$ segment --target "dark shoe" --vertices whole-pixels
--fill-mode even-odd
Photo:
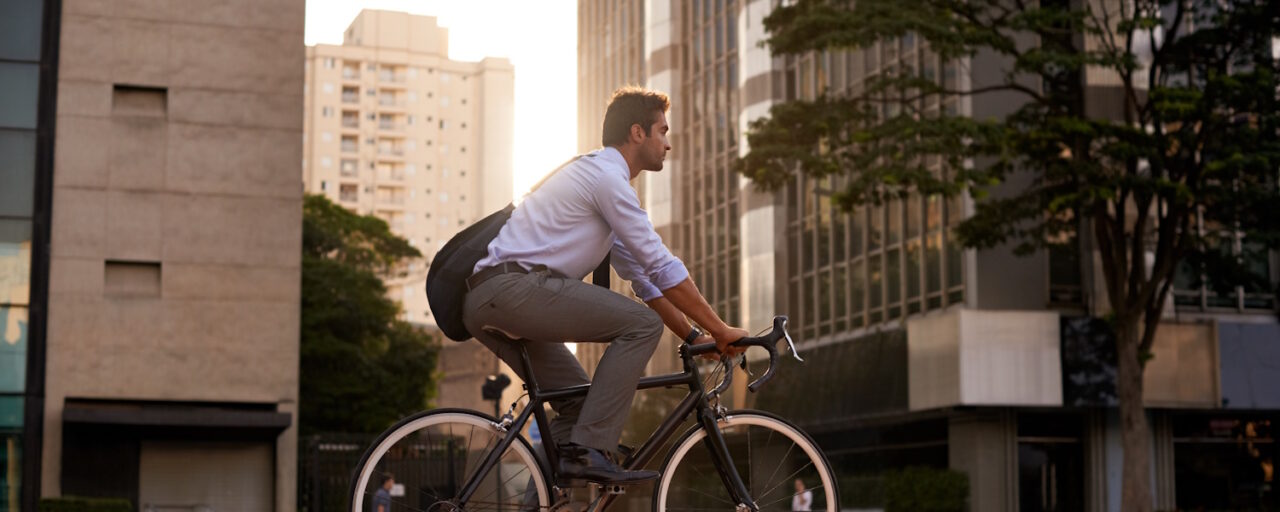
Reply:
[[[558,475],[562,481],[567,481],[572,485],[573,481],[580,480],[600,484],[610,484],[621,485],[638,483],[656,479],[659,475],[657,471],[639,470],[633,471],[623,469],[608,456],[597,449],[573,445],[562,446]]]

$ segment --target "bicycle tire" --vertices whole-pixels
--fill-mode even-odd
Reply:
[[[828,461],[811,437],[785,419],[764,411],[743,410],[729,412],[718,424],[724,435],[735,465],[761,511],[791,511],[791,498],[800,493],[794,492],[794,478],[800,478],[812,487],[811,509],[838,512],[840,508],[837,481]],[[735,507],[712,462],[709,449],[693,450],[706,438],[706,432],[700,424],[689,430],[675,443],[662,467],[661,477],[654,489],[653,510],[657,512],[699,512],[710,509],[731,510]],[[787,450],[781,457],[777,456],[784,446]]]
[[[351,512],[366,512],[373,494],[381,483],[374,476],[390,471],[398,484],[404,484],[404,496],[392,499],[396,509],[427,512],[442,512],[500,510],[531,510],[535,495],[537,510],[549,510],[551,495],[543,469],[538,458],[523,437],[516,438],[498,463],[482,480],[483,484],[464,509],[449,505],[473,469],[497,444],[505,433],[499,431],[492,417],[475,411],[460,409],[439,409],[420,412],[406,418],[382,433],[363,454],[352,475],[348,495]],[[457,467],[460,459],[463,467]]]

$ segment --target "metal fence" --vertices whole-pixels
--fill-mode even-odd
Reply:
[[[308,512],[346,512],[350,482],[360,458],[377,436],[368,434],[325,433],[306,437],[300,441],[298,510]],[[471,453],[465,440],[448,437],[437,437],[429,444],[417,438],[393,446],[384,457],[378,472],[394,474],[397,481],[416,483],[407,489],[406,495],[396,499],[394,508],[403,507],[407,510],[417,510],[437,500],[427,489],[450,495],[461,480],[461,474]]]

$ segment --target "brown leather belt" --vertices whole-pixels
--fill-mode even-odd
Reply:
[[[518,264],[513,262],[506,262],[482,269],[467,278],[466,282],[469,290],[473,290],[489,279],[505,273],[514,273],[527,274],[531,272],[525,269]],[[535,265],[534,271],[545,269],[545,265]]]

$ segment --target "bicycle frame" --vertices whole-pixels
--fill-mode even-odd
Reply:
[[[707,431],[706,443],[711,452],[716,469],[730,495],[739,503],[747,506],[749,510],[758,510],[730,457],[724,438],[716,422],[717,413],[709,403],[696,366],[686,343],[678,348],[685,370],[681,373],[641,378],[637,386],[637,390],[676,386],[687,386],[690,392],[667,416],[662,423],[635,452],[628,456],[621,466],[627,469],[641,469],[658,454],[658,450],[672,437],[683,420],[696,411],[696,422]],[[459,497],[458,507],[463,509],[481,484],[482,477],[489,472],[519,435],[532,415],[544,437],[543,448],[549,465],[547,489],[554,487],[559,455],[544,405],[553,400],[586,396],[591,384],[541,391],[534,378],[524,384],[529,396],[529,403],[507,428],[506,435],[468,478]],[[532,365],[527,353],[521,350],[521,362],[525,375],[533,376]],[[605,500],[599,508],[606,509],[611,500]]]

